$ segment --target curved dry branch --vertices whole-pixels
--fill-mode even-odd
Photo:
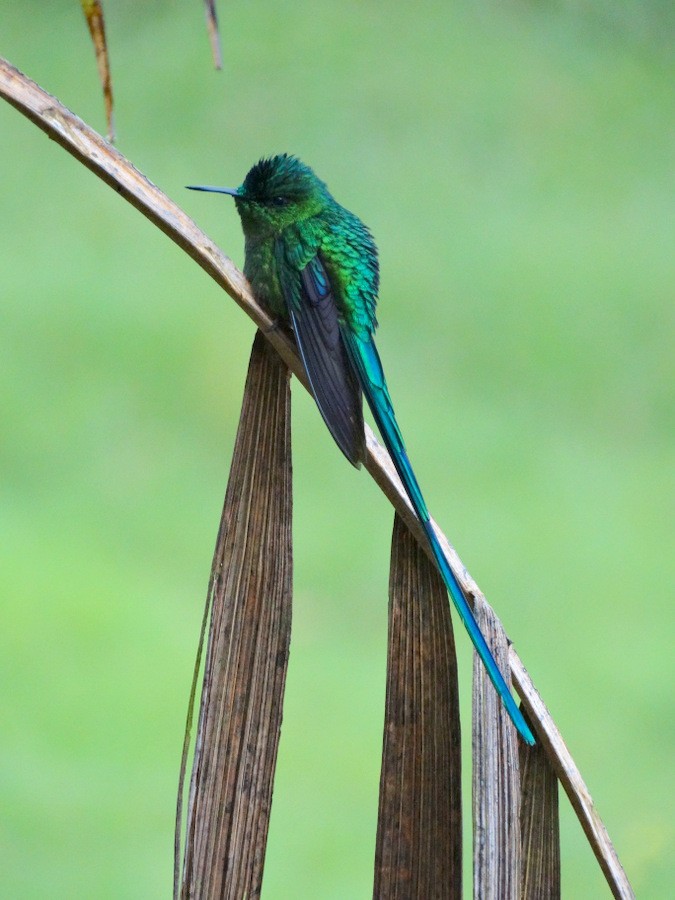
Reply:
[[[134,206],[186,252],[234,299],[264,334],[299,381],[309,390],[303,367],[294,344],[257,303],[244,276],[233,263],[196,225],[184,212],[113,147],[79,118],[8,62],[0,57],[0,95]],[[634,895],[604,826],[594,807],[591,797],[551,717],[520,659],[511,646],[510,663],[514,684],[525,705],[537,735],[542,742],[570,799],[615,897],[627,900]],[[429,553],[427,542],[387,453],[366,425],[367,458],[364,465],[424,550]],[[434,525],[449,562],[468,596],[485,598],[443,533]]]

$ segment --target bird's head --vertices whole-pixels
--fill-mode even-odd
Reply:
[[[295,157],[285,153],[268,158],[263,158],[250,169],[241,186],[235,189],[195,186],[190,188],[233,195],[247,238],[279,233],[290,224],[301,222],[319,213],[332,199],[325,184],[315,174],[311,168]]]

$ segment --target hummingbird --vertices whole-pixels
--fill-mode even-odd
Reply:
[[[453,603],[494,686],[520,735],[531,746],[535,738],[515,701],[476,622],[472,610],[438,540],[404,444],[374,340],[379,282],[378,249],[366,224],[334,199],[325,183],[297,157],[286,153],[260,159],[250,170],[238,188],[189,185],[189,189],[232,195],[241,220],[245,243],[244,272],[258,301],[279,321],[291,326],[315,401],[330,432],[343,454],[357,468],[366,457],[362,396],[366,398],[375,421],[416,514]]]

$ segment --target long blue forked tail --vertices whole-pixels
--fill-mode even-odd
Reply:
[[[459,615],[486,670],[495,688],[520,735],[530,745],[535,744],[535,739],[498,667],[459,584],[436,537],[425,502],[406,452],[402,436],[397,423],[378,354],[373,339],[365,339],[350,332],[345,328],[342,333],[359,376],[359,380],[378,427],[414,509],[422,525],[444,581]]]

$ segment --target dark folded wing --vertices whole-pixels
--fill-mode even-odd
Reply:
[[[325,269],[319,257],[315,255],[301,272],[284,266],[281,282],[297,343],[316,403],[336,443],[352,464],[358,466],[365,456],[365,444],[361,389],[342,339],[334,293]]]

